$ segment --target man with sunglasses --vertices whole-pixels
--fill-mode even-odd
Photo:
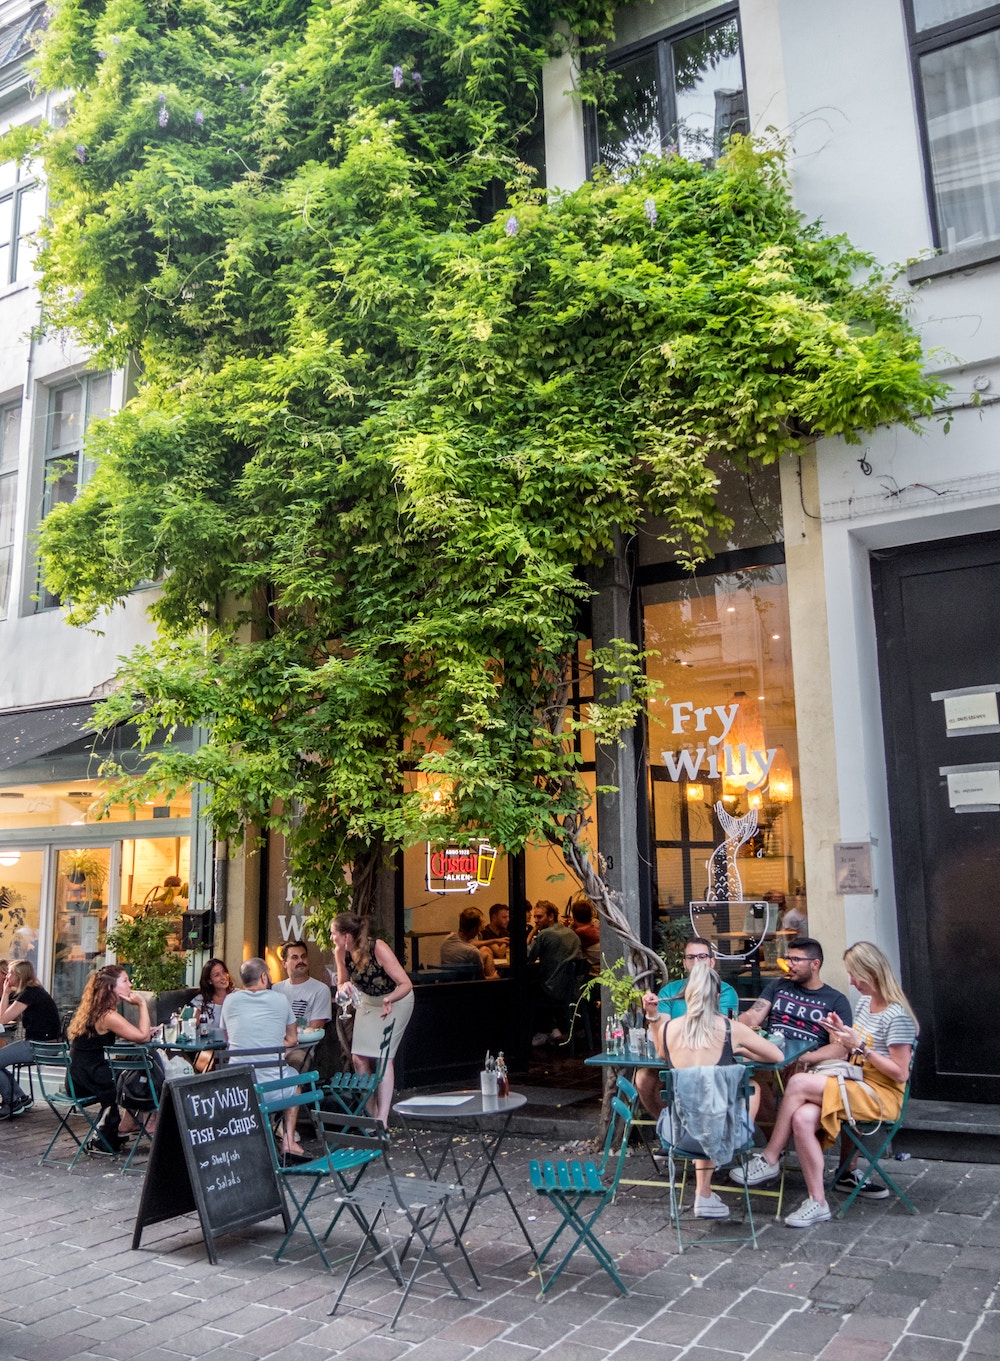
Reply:
[[[685,1014],[687,1007],[684,995],[687,979],[683,978],[670,982],[656,994],[648,991],[643,995],[642,1006],[648,1021],[658,1015],[673,1019]],[[663,1106],[660,1096],[658,1069],[640,1068],[634,1073],[634,1082],[644,1107],[653,1118],[657,1118]],[[697,962],[707,961],[714,970],[718,968],[717,961],[709,942],[699,937],[686,942],[683,958],[685,973],[689,974]],[[731,984],[721,981],[719,1008],[724,1016],[735,1017],[738,1012],[738,997]]]

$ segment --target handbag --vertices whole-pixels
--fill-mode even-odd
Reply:
[[[857,1122],[850,1103],[848,1082],[857,1084],[876,1101],[880,1116],[869,1134],[875,1133],[885,1119],[885,1110],[878,1092],[863,1078],[863,1066],[852,1063],[846,1060],[831,1059],[822,1061],[814,1066],[812,1071],[825,1077],[832,1077],[837,1080],[846,1120],[852,1128],[856,1128]]]

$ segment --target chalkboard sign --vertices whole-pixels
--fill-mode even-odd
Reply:
[[[254,1085],[253,1068],[234,1065],[203,1075],[169,1079],[164,1087],[132,1241],[133,1250],[138,1248],[144,1226],[198,1211],[209,1260],[216,1264],[215,1237],[280,1214],[287,1231],[291,1223],[273,1166],[270,1143]]]

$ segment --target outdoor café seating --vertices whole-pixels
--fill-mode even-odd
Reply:
[[[320,1111],[320,1119],[328,1133],[334,1132],[339,1149],[382,1157],[385,1174],[379,1178],[366,1177],[352,1190],[339,1192],[334,1199],[349,1212],[362,1237],[330,1312],[334,1316],[342,1305],[349,1287],[367,1269],[383,1262],[401,1293],[397,1307],[391,1315],[353,1298],[346,1307],[354,1311],[388,1319],[390,1330],[394,1330],[426,1259],[441,1272],[456,1298],[464,1299],[438,1241],[438,1233],[444,1223],[478,1291],[483,1288],[451,1214],[453,1202],[459,1208],[463,1203],[461,1186],[432,1178],[400,1177],[393,1168],[387,1131],[379,1120],[362,1116],[343,1116]],[[412,1266],[407,1259],[414,1252]]]

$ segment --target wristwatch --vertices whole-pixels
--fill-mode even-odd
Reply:
[[[867,1056],[868,1048],[865,1044],[861,1044],[851,1051],[852,1056],[857,1055],[861,1056],[863,1058]]]

